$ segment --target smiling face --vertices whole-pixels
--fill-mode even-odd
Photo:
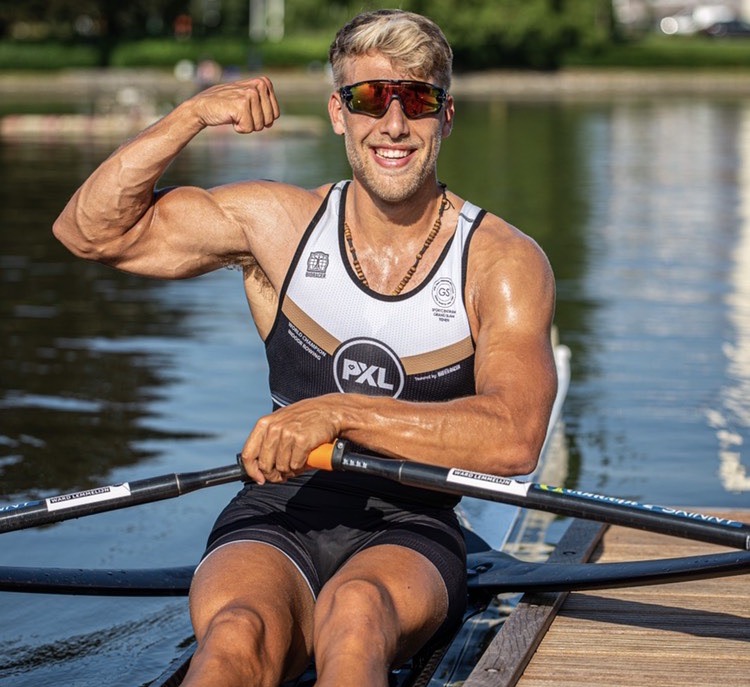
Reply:
[[[346,151],[355,181],[361,184],[371,193],[385,202],[396,203],[405,201],[427,185],[433,187],[436,182],[436,166],[442,138],[450,134],[453,118],[453,100],[449,95],[440,113],[416,119],[407,119],[397,98],[392,101],[385,115],[379,118],[349,112],[336,91],[329,100],[329,111],[335,133],[344,136]],[[345,67],[343,84],[349,84],[378,79],[403,80],[426,80],[411,74],[404,73],[396,68],[388,58],[377,53],[349,59]]]

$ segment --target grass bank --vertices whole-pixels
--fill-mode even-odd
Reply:
[[[700,36],[658,36],[654,35],[635,41],[607,46],[596,53],[567,55],[564,62],[565,66],[622,68],[633,69],[707,69],[750,68],[750,38],[728,38],[718,39]]]
[[[121,43],[108,49],[107,66],[119,68],[133,68],[146,67],[171,69],[180,60],[190,60],[196,63],[207,58],[214,60],[223,66],[244,68],[262,66],[269,68],[293,68],[317,63],[322,64],[327,60],[328,39],[322,36],[301,36],[278,43],[252,44],[245,38],[235,38],[229,37],[185,40],[163,39],[148,39]],[[67,44],[56,42],[27,43],[4,40],[0,42],[0,70],[12,71],[33,70],[57,70],[73,68],[91,68],[100,67],[102,63],[102,47],[92,44]]]

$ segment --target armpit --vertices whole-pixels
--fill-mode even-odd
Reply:
[[[234,256],[225,260],[225,266],[230,269],[242,269],[245,288],[249,296],[255,294],[270,300],[276,295],[271,282],[264,271],[259,264],[254,256],[248,253],[242,255]]]

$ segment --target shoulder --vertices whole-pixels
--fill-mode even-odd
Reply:
[[[324,201],[331,188],[330,183],[311,190],[279,182],[260,180],[233,183],[210,190],[226,217],[245,235],[251,251],[262,263],[263,254],[268,251],[277,256],[280,249],[284,252],[293,251],[298,241]]]
[[[470,259],[477,267],[496,266],[498,271],[506,272],[521,268],[544,271],[551,270],[547,257],[540,245],[531,237],[494,214],[486,213],[476,230],[472,239]]]
[[[503,304],[513,309],[522,304],[528,307],[550,310],[554,307],[555,288],[553,271],[546,255],[540,245],[527,234],[493,214],[487,213],[474,233],[470,247],[467,272],[467,293],[477,309],[489,306],[494,308]]]

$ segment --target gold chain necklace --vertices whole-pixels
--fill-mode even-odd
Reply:
[[[444,212],[451,204],[447,197],[446,186],[444,183],[439,183],[442,190],[442,197],[438,215],[433,226],[424,243],[416,256],[416,260],[390,295],[399,295],[415,273],[423,256],[440,231]],[[347,222],[344,222],[344,234],[352,260],[352,264],[359,280],[365,287],[369,285],[357,256],[353,242],[350,228]]]

